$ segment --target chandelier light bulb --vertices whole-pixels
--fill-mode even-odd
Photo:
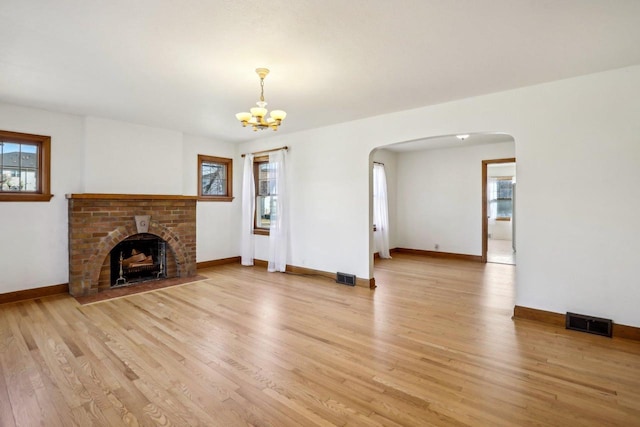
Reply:
[[[286,112],[282,110],[272,110],[270,114],[271,117],[276,120],[284,120],[284,119],[286,116]]]
[[[258,118],[262,118],[267,115],[267,110],[266,108],[254,107],[250,109],[251,114],[255,117]]]
[[[246,127],[246,125],[251,118],[251,113],[247,112],[236,113],[236,118],[242,123],[243,127]]]

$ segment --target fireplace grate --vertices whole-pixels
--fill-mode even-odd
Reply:
[[[145,233],[141,233],[129,237],[121,242],[112,249],[111,254],[111,287],[126,285],[151,280],[166,278],[166,242],[157,236]]]
[[[146,272],[155,272],[159,271],[159,264],[151,264],[149,265],[140,266],[134,267],[128,267],[127,269],[127,273],[132,274]]]

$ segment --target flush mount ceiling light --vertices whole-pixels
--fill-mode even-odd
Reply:
[[[243,127],[250,125],[254,131],[270,128],[276,132],[286,116],[286,112],[281,110],[274,110],[270,112],[270,117],[266,118],[268,110],[265,108],[267,104],[264,100],[264,79],[269,72],[268,68],[257,68],[256,72],[260,78],[260,83],[261,89],[260,100],[256,103],[257,107],[250,108],[250,112],[242,112],[236,114],[236,118],[241,122]]]
[[[463,141],[468,138],[469,138],[470,135],[466,134],[459,134],[461,135],[456,135],[456,137],[462,141]]]

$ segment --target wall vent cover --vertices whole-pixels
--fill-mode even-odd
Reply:
[[[566,328],[568,329],[586,332],[603,336],[612,337],[612,320],[600,318],[579,314],[567,312],[566,317]]]
[[[336,282],[342,284],[344,284],[350,286],[355,286],[356,282],[356,276],[351,274],[337,272],[336,275]]]

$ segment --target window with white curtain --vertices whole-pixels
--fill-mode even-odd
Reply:
[[[243,174],[243,192],[241,256],[242,265],[254,265],[254,235],[258,234],[269,236],[268,271],[273,272],[277,271],[282,272],[286,271],[286,265],[288,250],[288,200],[285,169],[286,149],[281,149],[270,152],[267,156],[254,156],[250,154],[246,155]]]
[[[374,239],[376,248],[381,258],[391,258],[389,248],[389,228],[388,205],[388,200],[386,176],[384,165],[376,162],[373,166],[373,207]]]

